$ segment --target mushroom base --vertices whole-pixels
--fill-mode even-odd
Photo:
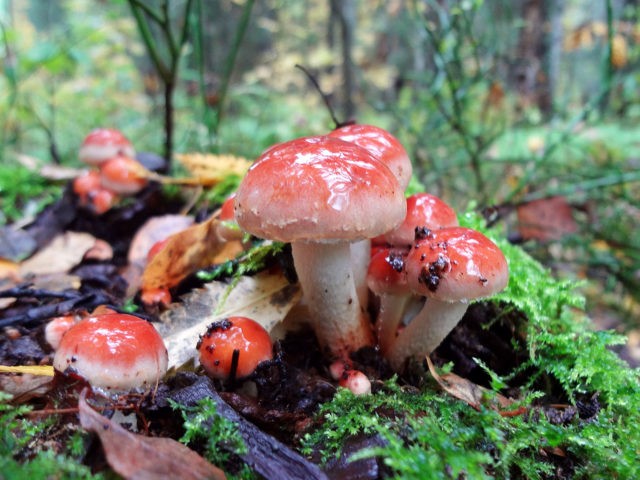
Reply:
[[[329,349],[333,354],[341,357],[348,358],[349,353],[367,345],[373,345],[373,337],[368,316],[361,306],[357,295],[351,263],[351,250],[349,242],[293,242],[292,249],[294,264],[305,299],[311,315],[311,324],[322,347]]]

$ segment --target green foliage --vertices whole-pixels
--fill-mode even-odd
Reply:
[[[306,454],[319,448],[325,460],[340,451],[346,438],[358,434],[373,435],[379,433],[386,441],[384,446],[363,450],[354,457],[379,456],[398,478],[488,478],[547,478],[560,475],[560,470],[573,470],[573,478],[637,478],[640,468],[637,462],[640,439],[640,391],[639,372],[628,368],[608,347],[621,342],[623,338],[609,332],[594,332],[587,329],[588,322],[581,310],[583,299],[569,282],[555,280],[544,268],[521,249],[511,245],[494,232],[485,230],[478,216],[469,214],[460,219],[462,224],[483,230],[497,242],[507,257],[510,269],[509,287],[493,299],[506,309],[514,308],[527,316],[526,335],[529,360],[517,370],[533,372],[521,392],[521,404],[527,406],[527,413],[510,416],[482,406],[479,411],[427,385],[421,391],[405,390],[393,379],[374,395],[356,397],[344,389],[320,409],[321,426],[303,439]],[[576,405],[580,398],[596,394],[603,408],[592,418],[586,419],[575,415],[561,421],[547,412],[542,405],[555,401],[557,392],[540,390],[541,378],[548,378],[550,384],[559,384],[569,405]],[[492,374],[493,385],[500,387],[505,380]]]
[[[0,225],[18,220],[30,215],[35,214],[58,197],[60,193],[60,187],[51,184],[39,175],[22,166],[0,164]]]
[[[54,478],[77,479],[100,479],[102,475],[93,475],[89,468],[74,460],[78,453],[79,445],[78,437],[72,437],[76,440],[71,441],[68,448],[68,454],[57,453],[52,450],[37,450],[35,454],[25,461],[18,461],[13,457],[28,446],[33,449],[31,443],[43,434],[46,423],[34,423],[23,418],[31,408],[23,405],[15,407],[7,403],[10,396],[0,391],[0,478],[28,478],[34,480],[42,480]]]
[[[267,262],[278,254],[283,251],[285,244],[280,242],[258,241],[247,251],[242,253],[239,258],[225,262],[217,266],[210,272],[201,271],[197,273],[199,278],[206,281],[210,281],[227,276],[232,276],[232,286],[244,275],[252,274],[264,269],[267,265]]]
[[[235,425],[230,420],[218,415],[215,402],[208,398],[202,398],[195,407],[187,407],[175,402],[170,402],[172,408],[180,412],[183,419],[184,434],[179,440],[186,445],[203,445],[205,458],[216,465],[228,465],[234,456],[243,454],[247,452],[247,448]],[[248,479],[249,471],[247,467],[238,475]]]

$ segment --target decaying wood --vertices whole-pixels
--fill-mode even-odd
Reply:
[[[236,424],[239,432],[247,447],[247,453],[239,455],[252,469],[265,478],[282,479],[319,480],[328,478],[317,465],[310,462],[273,437],[267,434],[243,418],[219,396],[211,380],[205,377],[201,377],[192,385],[179,390],[170,395],[173,400],[183,405],[190,407],[195,406],[201,398],[209,397],[215,402],[218,414]]]

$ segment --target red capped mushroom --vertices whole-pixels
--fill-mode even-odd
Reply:
[[[411,304],[420,301],[420,297],[416,296],[409,288],[404,270],[404,262],[407,252],[399,249],[382,248],[378,250],[376,254],[372,256],[367,275],[367,283],[369,288],[379,299],[378,316],[375,323],[378,344],[383,355],[387,353],[395,340],[397,332],[405,313]]]
[[[411,249],[405,261],[408,283],[413,292],[427,297],[425,305],[418,315],[401,331],[387,355],[391,365],[396,371],[400,369],[407,358],[431,353],[444,339],[462,318],[471,300],[488,297],[504,289],[508,282],[508,266],[504,255],[497,245],[481,233],[471,229],[462,227],[450,227],[431,231]]]
[[[395,229],[386,233],[383,237],[385,242],[391,245],[401,247],[410,247],[419,235],[427,230],[433,230],[445,227],[452,227],[458,225],[457,216],[454,209],[442,200],[436,196],[428,193],[417,193],[407,197],[407,213],[403,222]]]
[[[132,195],[138,192],[147,185],[148,181],[141,173],[145,170],[140,163],[130,157],[120,155],[112,158],[102,163],[99,168],[101,185],[105,188],[121,195]]]
[[[236,194],[234,193],[227,198],[223,203],[221,207],[218,219],[220,220],[216,232],[219,237],[224,241],[242,240],[243,234],[235,219],[234,207]]]
[[[122,133],[117,130],[108,128],[99,128],[90,132],[85,138],[79,150],[79,157],[82,162],[92,165],[98,165],[111,158],[118,155],[124,155],[130,157],[135,157],[135,151],[131,143]]]
[[[67,330],[61,340],[52,364],[56,370],[65,374],[84,378],[91,386],[119,392],[139,388],[147,389],[155,386],[167,371],[168,359],[167,351],[161,336],[150,323],[133,315],[114,313],[106,313],[85,318]]]
[[[45,327],[44,333],[46,342],[50,345],[53,350],[57,350],[60,346],[61,340],[64,335],[72,326],[76,324],[79,320],[75,315],[71,314],[51,318]]]
[[[350,243],[378,235],[397,226],[404,217],[406,207],[401,188],[391,171],[365,150],[352,143],[326,136],[301,138],[270,147],[252,166],[239,187],[235,202],[236,219],[242,229],[262,238],[291,242],[295,268],[310,312],[312,325],[322,346],[339,356],[347,356],[349,352],[374,342],[367,316],[358,299],[351,262]]]
[[[371,125],[357,124],[352,124],[337,128],[327,135],[346,141],[354,143],[370,152],[374,157],[386,165],[396,177],[401,188],[404,192],[409,182],[412,174],[412,166],[408,154],[400,142],[390,133],[382,128]]]
[[[197,346],[200,362],[209,376],[223,380],[234,378],[240,379],[250,376],[255,370],[259,363],[272,359],[272,343],[268,332],[258,323],[246,317],[235,316],[214,322],[208,327],[207,331],[200,339]]]

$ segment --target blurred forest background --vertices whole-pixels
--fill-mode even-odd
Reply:
[[[309,3],[295,0],[101,0],[0,0],[0,160],[1,224],[27,218],[58,194],[61,188],[33,175],[33,165],[56,164],[78,167],[77,150],[85,135],[97,126],[117,127],[131,139],[138,150],[167,155],[188,152],[228,153],[253,158],[274,142],[327,132],[335,126],[322,98],[296,64],[312,72],[342,121],[350,119],[385,127],[402,140],[414,163],[415,178],[411,187],[438,194],[458,209],[479,208],[508,235],[559,274],[583,281],[589,310],[599,327],[621,329],[630,335],[627,357],[636,365],[640,360],[640,235],[640,3],[635,0],[463,0],[317,0]]]

